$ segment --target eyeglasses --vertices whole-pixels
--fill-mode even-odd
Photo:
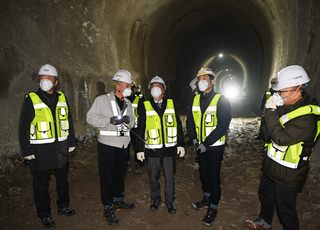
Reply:
[[[276,91],[276,94],[277,92],[280,96],[282,93],[290,92],[293,92],[297,90],[284,90],[282,91]]]

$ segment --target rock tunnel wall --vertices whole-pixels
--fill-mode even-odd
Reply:
[[[157,1],[143,0],[79,0],[26,0],[24,1],[0,1],[0,104],[1,108],[0,149],[1,173],[11,171],[10,159],[19,157],[19,148],[17,138],[18,122],[21,105],[25,94],[38,89],[37,71],[42,64],[49,63],[57,68],[59,75],[59,87],[68,97],[75,123],[76,135],[80,141],[91,132],[85,121],[85,116],[96,96],[112,91],[111,78],[116,70],[123,69],[130,71],[137,83],[142,85],[143,91],[147,92],[147,84],[152,77],[159,75],[166,80],[168,87],[167,95],[182,103],[187,102],[191,97],[188,84],[195,75],[198,69],[222,47],[226,47],[227,52],[242,59],[248,76],[240,80],[247,85],[252,114],[258,106],[261,94],[268,87],[269,79],[275,76],[276,72],[283,67],[293,64],[303,65],[312,79],[307,91],[313,96],[320,100],[318,75],[320,58],[318,52],[320,47],[319,39],[320,33],[319,0],[243,0],[239,1],[225,0],[172,1],[168,0]]]

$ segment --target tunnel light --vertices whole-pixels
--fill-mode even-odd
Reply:
[[[234,87],[230,87],[226,89],[225,94],[226,95],[228,99],[233,100],[231,99],[236,99],[238,96],[239,92],[238,88]]]
[[[228,69],[225,70],[228,71]]]
[[[223,57],[223,54],[219,54],[219,57]]]

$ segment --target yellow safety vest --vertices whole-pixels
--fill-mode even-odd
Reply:
[[[135,119],[135,123],[134,128],[137,128],[138,126],[138,119],[139,117],[137,109],[139,100],[140,100],[140,96],[139,98],[140,94],[138,97],[137,95],[132,103],[132,106],[134,111]]]
[[[204,142],[207,136],[209,136],[211,132],[215,129],[218,123],[217,112],[217,105],[219,100],[221,96],[221,94],[216,94],[214,98],[211,101],[204,114],[201,113],[200,102],[200,95],[196,95],[194,98],[192,108],[192,112],[198,139],[200,143]],[[225,135],[224,135],[216,142],[209,146],[220,146],[225,144]]]
[[[56,107],[55,116],[57,121],[54,121],[52,113],[50,109],[40,98],[36,93],[32,92],[27,95],[31,98],[35,112],[35,116],[30,126],[30,144],[41,144],[52,143],[56,140],[54,139],[58,137],[58,141],[66,141],[69,134],[69,125],[68,116],[69,110],[66,101],[65,95],[62,92],[58,91],[56,93],[60,94]],[[57,133],[55,130],[55,125],[56,123]]]
[[[265,94],[266,94],[266,101],[272,96],[271,93],[271,92],[270,88],[268,88]],[[266,105],[266,102],[265,103]]]
[[[177,145],[177,124],[173,100],[168,98],[166,109],[161,120],[159,116],[152,106],[150,101],[145,101],[144,104],[146,112],[146,119],[145,138],[145,142],[148,144],[144,146],[146,148],[161,149],[165,144],[165,147],[172,147]],[[163,140],[163,136],[164,137],[165,140]],[[163,131],[163,135],[162,134]]]
[[[300,156],[302,152],[304,142],[300,142],[296,144],[288,146],[279,146],[273,142],[267,144],[267,156],[278,163],[288,168],[297,169],[300,160]],[[316,115],[320,115],[320,107],[315,105],[308,105],[299,108],[289,113],[284,115],[279,119],[283,127],[284,127],[287,122],[291,120],[300,116],[312,114]],[[315,141],[320,131],[320,123],[318,120],[317,127],[317,132],[316,136],[314,140]],[[302,160],[309,161],[309,156],[303,156]]]

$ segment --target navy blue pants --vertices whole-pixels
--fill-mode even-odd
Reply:
[[[68,172],[68,164],[60,169],[52,170],[40,171],[36,171],[32,170],[33,178],[33,185],[34,199],[37,210],[37,216],[42,219],[46,217],[51,214],[50,202],[50,198],[48,190],[49,183],[51,175],[53,171],[56,178],[56,188],[58,196],[57,204],[58,208],[62,208],[69,207],[69,200],[70,202],[69,193],[69,187],[67,178]]]
[[[111,205],[113,204],[113,197],[124,197],[124,181],[126,169],[126,160],[127,148],[119,148],[106,145],[99,142],[98,145],[98,161],[100,182],[101,196],[101,201],[104,206]]]
[[[296,202],[297,196],[299,189],[295,188],[290,188],[282,185],[274,181],[268,177],[264,175],[262,175],[261,181],[259,189],[259,196],[261,204],[261,208],[260,217],[266,222],[271,225],[273,218],[276,206],[279,218],[284,230],[299,230],[299,222],[296,210]]]
[[[200,176],[202,184],[202,188],[203,192],[212,194],[210,196],[211,203],[217,206],[219,202],[221,197],[221,185],[220,176],[221,162],[223,158],[223,150],[207,150],[207,151],[201,154],[200,153],[199,160],[200,172]]]

